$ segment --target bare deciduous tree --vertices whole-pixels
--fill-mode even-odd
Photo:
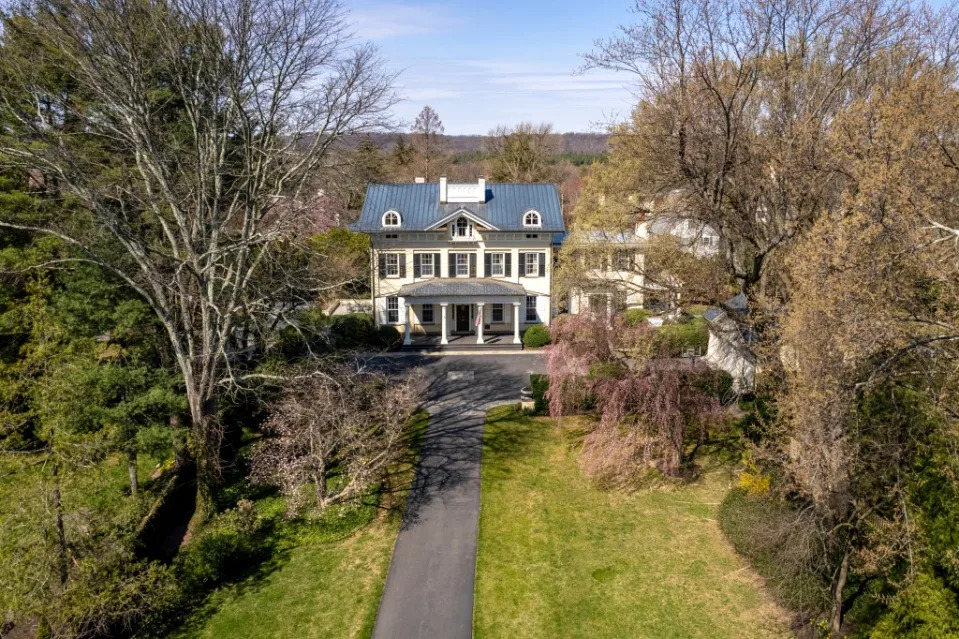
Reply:
[[[537,125],[527,122],[512,127],[500,126],[490,131],[485,141],[485,147],[488,154],[487,169],[490,178],[495,181],[506,182],[553,182],[558,180],[559,172],[553,160],[557,147],[557,138],[552,129],[552,125],[545,123]]]
[[[412,125],[410,138],[415,153],[414,164],[421,173],[415,177],[423,177],[428,182],[438,177],[439,173],[443,170],[445,151],[442,140],[442,136],[445,130],[443,124],[435,110],[427,104],[420,112]]]
[[[382,477],[403,452],[403,442],[413,414],[422,399],[424,386],[422,376],[416,372],[403,379],[367,372],[338,369],[324,374],[316,373],[291,381],[266,422],[266,430],[273,435],[254,448],[252,459],[252,476],[255,481],[278,486],[288,498],[291,511],[297,512],[310,504],[319,509],[361,496]]]
[[[598,43],[595,51],[586,56],[586,68],[614,69],[634,74],[642,98],[629,125],[618,133],[635,137],[632,162],[639,170],[634,182],[645,200],[669,195],[675,209],[662,211],[663,215],[688,217],[710,224],[723,238],[727,268],[745,292],[757,286],[775,291],[779,283],[767,281],[767,268],[778,264],[783,248],[840,194],[844,177],[842,167],[829,160],[824,137],[839,111],[899,70],[876,63],[878,53],[899,45],[906,34],[907,11],[897,3],[878,0],[863,3],[850,0],[745,2],[721,2],[714,0],[655,0],[635,2],[636,23],[623,27],[619,36]]]
[[[275,325],[277,314],[337,282],[319,281],[312,267],[321,258],[301,249],[296,242],[313,193],[301,192],[310,174],[319,169],[342,136],[384,126],[394,99],[391,75],[383,73],[374,47],[354,43],[344,24],[344,11],[338,0],[173,0],[161,3],[114,0],[36,0],[8,21],[3,36],[4,62],[0,84],[0,106],[5,127],[0,133],[0,159],[40,173],[49,189],[79,201],[89,213],[84,219],[0,220],[3,226],[53,235],[75,248],[79,259],[96,263],[145,298],[163,325],[185,385],[192,423],[189,448],[199,473],[198,516],[207,512],[210,488],[216,483],[219,452],[217,399],[221,389],[242,379],[240,352]]]

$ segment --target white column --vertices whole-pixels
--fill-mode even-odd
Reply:
[[[441,327],[442,331],[441,340],[441,345],[445,345],[449,343],[448,338],[447,318],[448,310],[448,303],[440,303],[441,311]]]
[[[520,333],[520,303],[514,301],[513,306],[514,337],[513,342],[515,344],[521,344]]]
[[[484,330],[484,303],[481,302],[476,304],[477,308],[477,314],[479,321],[476,328],[477,336],[477,344],[484,344],[483,328]]]
[[[411,323],[411,304],[405,302],[405,328],[403,342],[404,345],[411,345],[412,328]]]

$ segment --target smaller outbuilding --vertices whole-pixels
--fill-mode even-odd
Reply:
[[[741,393],[753,389],[755,381],[756,359],[752,347],[753,339],[752,332],[740,323],[735,315],[744,315],[748,309],[748,303],[745,295],[741,293],[723,303],[724,308],[710,308],[704,313],[704,318],[707,322],[709,333],[707,352],[704,359],[710,366],[728,372],[733,377],[734,389]]]

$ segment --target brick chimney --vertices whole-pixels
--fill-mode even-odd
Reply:
[[[444,175],[439,178],[439,199],[440,203],[447,203],[448,199],[448,186],[447,177]]]

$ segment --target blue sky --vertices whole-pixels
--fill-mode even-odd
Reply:
[[[348,0],[356,35],[376,43],[392,68],[402,72],[397,83],[404,100],[395,110],[398,119],[410,123],[425,103],[437,110],[448,134],[484,134],[498,124],[512,125],[522,121],[551,122],[557,131],[599,131],[612,118],[623,118],[634,101],[628,89],[629,75],[595,71],[580,76],[574,73],[581,63],[581,54],[591,50],[594,39],[613,34],[618,24],[631,20],[629,0],[519,0],[422,2],[418,0],[382,1]]]

